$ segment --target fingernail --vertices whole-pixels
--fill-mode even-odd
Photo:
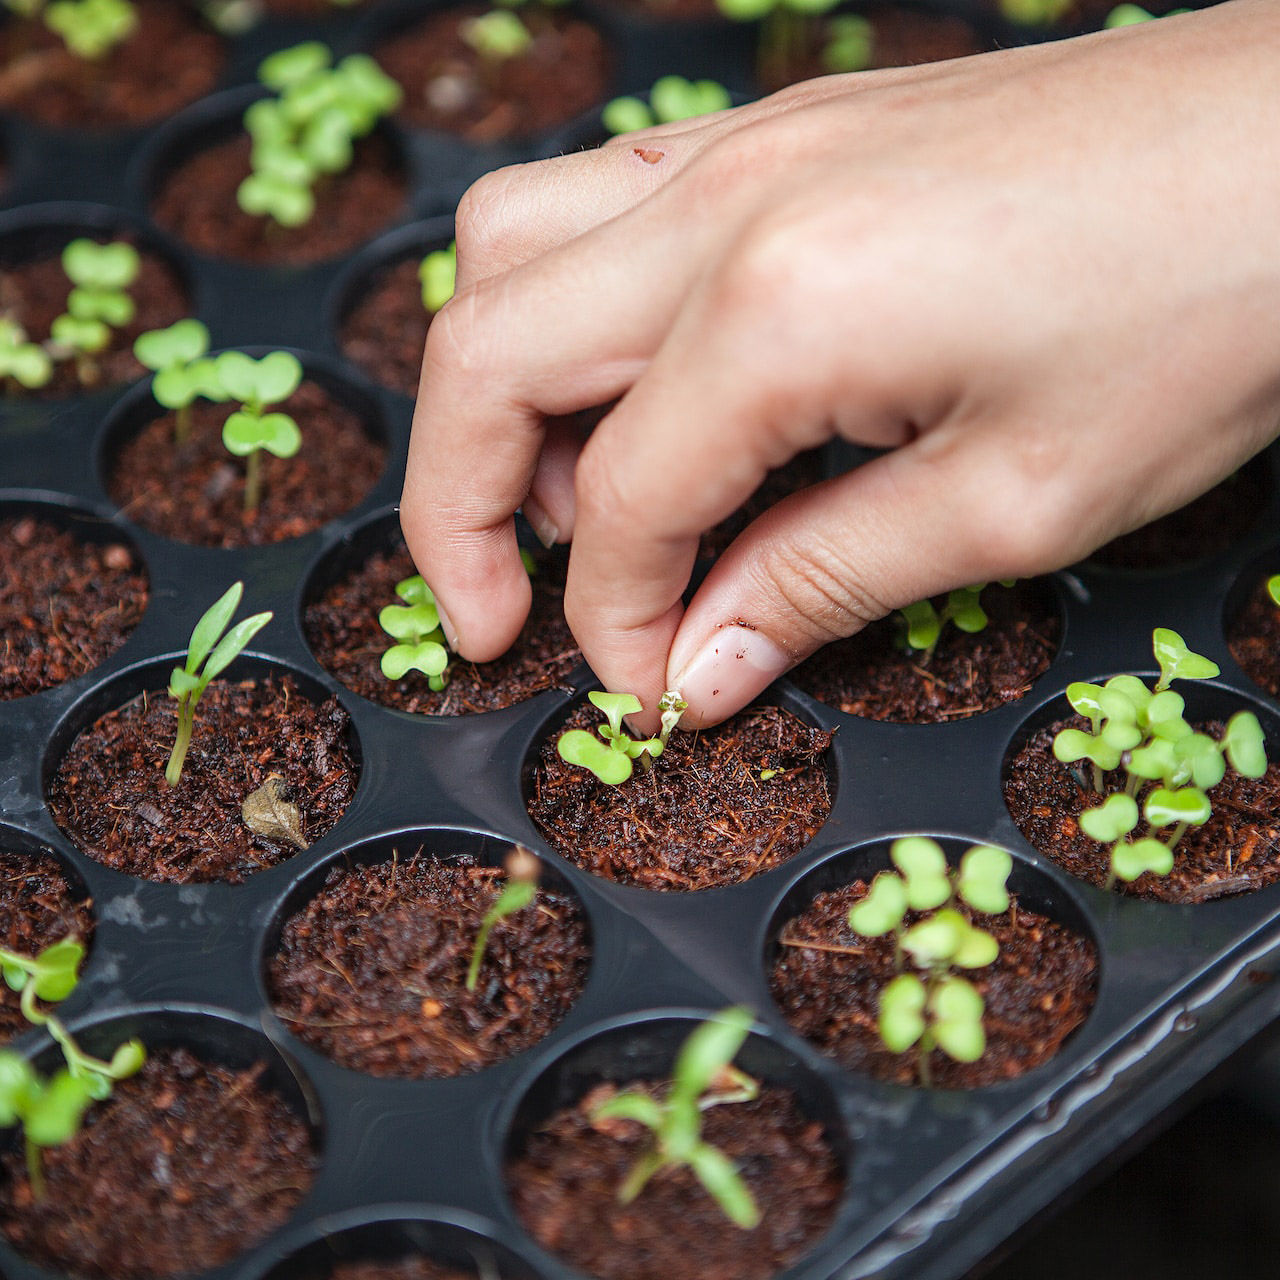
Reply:
[[[437,597],[436,604],[439,625],[444,634],[450,648],[456,652],[458,648],[458,633],[450,621],[443,607]]]
[[[559,539],[559,528],[550,518],[544,508],[533,498],[529,496],[522,505],[523,515],[544,548],[551,549]]]
[[[746,704],[794,664],[789,655],[764,634],[746,627],[734,625],[724,627],[713,634],[671,683],[697,714],[718,719]],[[717,713],[717,707],[729,708],[725,713]]]

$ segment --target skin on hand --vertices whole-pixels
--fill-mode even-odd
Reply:
[[[472,187],[458,213],[458,292],[430,326],[401,513],[409,548],[437,597],[450,643],[472,661],[494,659],[517,637],[530,597],[510,518],[520,505],[546,540],[572,541],[565,615],[604,686],[635,692],[650,709],[664,688],[679,687],[690,704],[686,725],[718,722],[819,646],[912,601],[972,582],[1045,573],[1178,506],[1221,479],[1280,432],[1280,265],[1273,234],[1280,212],[1280,8],[1270,0],[1234,0],[1213,9],[1084,38],[904,70],[823,78],[746,107],[621,138],[597,151],[496,172]],[[772,467],[835,436],[889,451],[848,475],[791,495],[752,524],[716,564],[686,611],[682,604],[700,533],[737,508]],[[618,400],[588,440],[545,419]]]

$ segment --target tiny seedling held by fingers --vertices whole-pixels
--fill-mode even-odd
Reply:
[[[606,715],[606,723],[597,727],[597,736],[585,730],[569,729],[557,741],[557,752],[567,762],[587,769],[607,785],[616,786],[630,779],[636,760],[646,767],[662,753],[671,734],[687,706],[677,691],[665,692],[658,704],[661,720],[659,735],[649,739],[634,739],[625,731],[624,718],[644,710],[640,700],[631,694],[593,691],[588,694],[589,701]]]
[[[433,593],[419,574],[397,582],[396,593],[403,604],[386,606],[379,612],[379,626],[397,642],[384,652],[380,661],[380,668],[385,678],[394,681],[402,679],[411,670],[417,670],[427,677],[431,690],[438,692],[445,688],[451,655],[439,623],[439,615]]]
[[[489,937],[494,926],[500,921],[529,907],[535,899],[542,866],[537,857],[518,845],[504,862],[508,880],[497,898],[482,919],[474,944],[465,985],[469,993],[476,990]]]
[[[989,619],[981,604],[981,594],[989,584],[980,583],[950,591],[940,608],[928,599],[905,606],[898,614],[903,646],[908,650],[920,652],[925,663],[931,659],[947,625],[953,625],[965,634],[976,634],[986,629]],[[999,584],[1007,588],[1012,587],[1016,579],[1004,579]]]

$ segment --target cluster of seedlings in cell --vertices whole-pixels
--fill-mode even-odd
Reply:
[[[46,27],[61,38],[69,51],[77,57],[91,61],[99,61],[137,29],[139,15],[130,0],[3,0],[4,7],[20,18],[29,19],[39,18]]]

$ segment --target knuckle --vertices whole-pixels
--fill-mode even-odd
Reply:
[[[575,474],[576,526],[586,525],[596,529],[625,523],[634,515],[635,487],[620,473],[611,451],[606,447],[601,447],[602,437],[593,437],[584,448],[579,458]]]
[[[515,187],[511,169],[500,169],[484,175],[471,185],[460,200],[455,217],[455,236],[459,255],[477,277],[492,274],[499,248],[514,228],[518,213],[513,196]]]
[[[789,626],[817,647],[844,637],[887,612],[857,578],[837,547],[819,542],[799,549],[794,547],[771,550],[754,568],[761,599],[773,598],[793,617]]]

